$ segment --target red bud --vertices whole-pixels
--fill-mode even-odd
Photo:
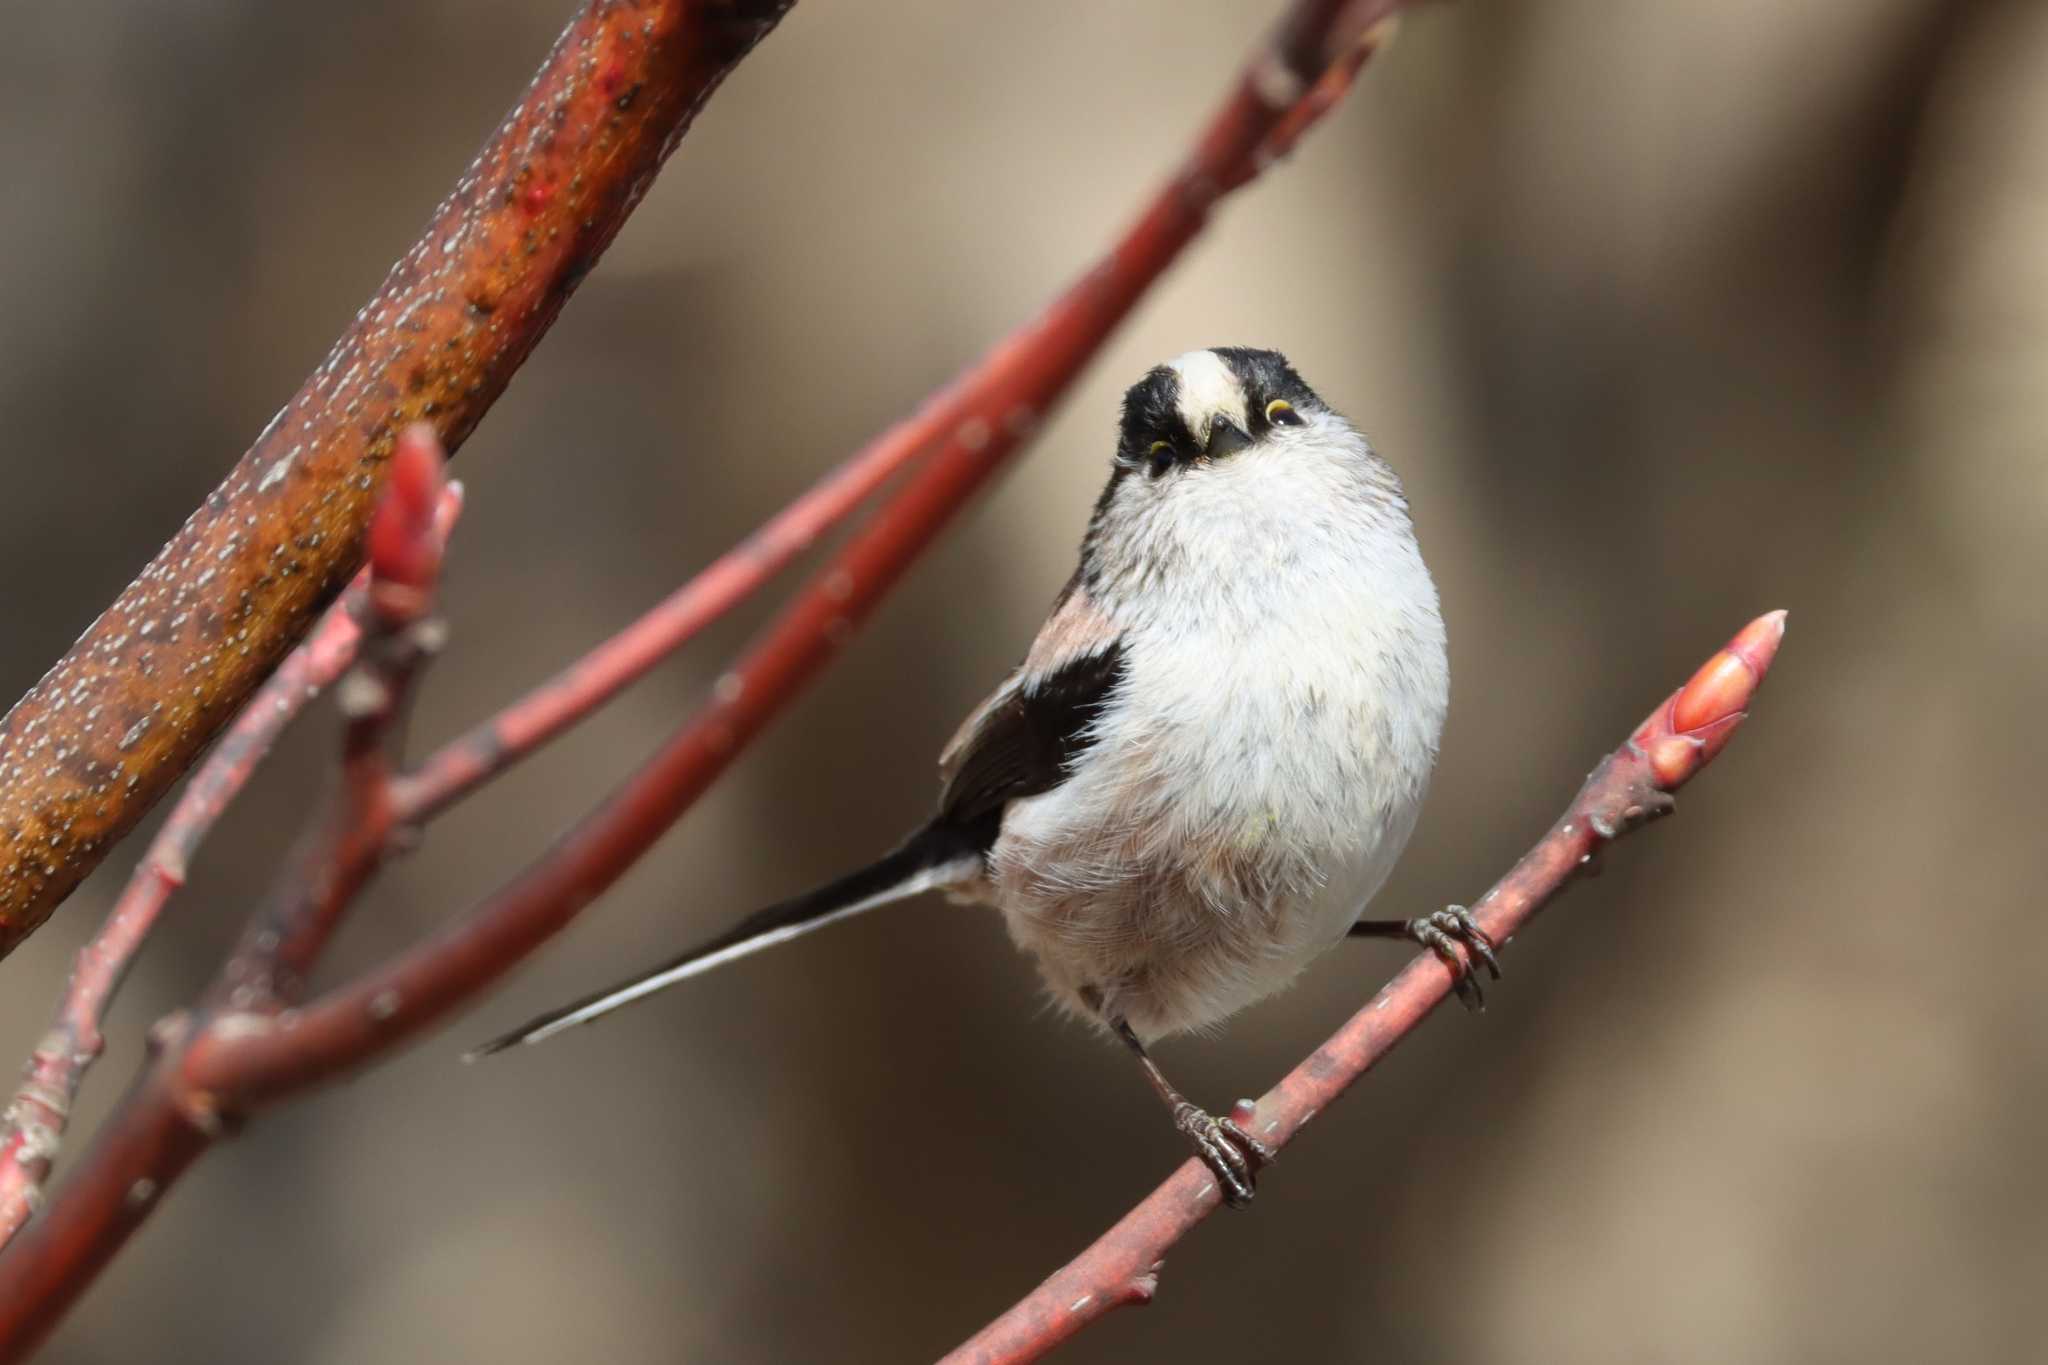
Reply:
[[[367,535],[367,553],[374,580],[420,590],[430,588],[438,574],[444,539],[436,530],[437,511],[443,494],[445,454],[431,426],[417,422],[401,433],[393,449],[382,494]]]
[[[1783,637],[1785,613],[1780,610],[1755,619],[1701,668],[1677,695],[1671,710],[1671,727],[1681,733],[1694,733],[1746,710]]]

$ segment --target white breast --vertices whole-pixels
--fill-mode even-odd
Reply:
[[[1066,784],[1010,806],[990,861],[989,892],[1020,944],[1037,956],[1056,997],[1082,1011],[1098,995],[1145,1037],[1208,1025],[1287,984],[1311,958],[1338,939],[1384,880],[1412,830],[1433,764],[1448,697],[1444,637],[1434,587],[1422,563],[1393,474],[1339,418],[1321,416],[1292,439],[1134,488],[1103,529],[1094,594],[1123,631],[1126,679],[1097,724],[1097,738]]]

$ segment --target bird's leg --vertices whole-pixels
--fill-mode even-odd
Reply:
[[[1492,940],[1481,930],[1465,907],[1454,905],[1426,917],[1407,920],[1360,920],[1347,931],[1351,937],[1405,938],[1433,951],[1452,971],[1456,993],[1469,1010],[1484,1010],[1484,1000],[1476,969],[1483,964],[1496,981],[1502,976]],[[1454,944],[1462,944],[1469,956],[1461,956]]]
[[[1187,1137],[1198,1155],[1216,1176],[1227,1204],[1234,1208],[1246,1207],[1252,1201],[1257,1172],[1274,1158],[1275,1152],[1228,1117],[1217,1119],[1187,1100],[1165,1077],[1129,1024],[1119,1016],[1107,1016],[1111,1027],[1135,1055],[1156,1093],[1169,1108],[1176,1128]]]

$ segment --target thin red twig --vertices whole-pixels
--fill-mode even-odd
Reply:
[[[1774,612],[1754,620],[1655,711],[1595,769],[1556,825],[1471,909],[1479,924],[1497,943],[1506,943],[1615,838],[1672,809],[1672,794],[1718,753],[1743,719],[1784,635],[1784,612]],[[1080,1255],[947,1357],[941,1365],[1015,1365],[1040,1358],[1116,1308],[1150,1302],[1165,1254],[1221,1204],[1214,1177],[1200,1161],[1190,1160]],[[1283,1147],[1414,1029],[1452,991],[1453,974],[1433,953],[1421,953],[1335,1035],[1237,1119],[1274,1148]]]
[[[303,1000],[308,978],[342,919],[390,853],[402,822],[395,797],[402,721],[420,672],[438,649],[446,631],[433,609],[451,524],[461,510],[462,488],[444,481],[445,452],[429,426],[417,424],[400,435],[384,497],[367,536],[370,570],[361,654],[337,694],[346,722],[342,744],[340,789],[325,825],[308,854],[287,869],[220,975],[211,1004],[220,1010],[274,1009]]]
[[[930,404],[864,446],[734,548],[726,552],[661,603],[551,679],[429,755],[412,773],[399,779],[394,795],[401,824],[428,820],[583,719],[762,586],[862,504],[893,475],[930,449],[940,433],[936,404]]]
[[[0,1130],[0,1246],[4,1246],[35,1211],[86,1071],[104,1050],[101,1029],[112,998],[174,893],[183,886],[191,863],[201,844],[299,713],[354,663],[372,601],[366,569],[323,616],[315,629],[267,681],[194,776],[133,873],[97,935],[81,949],[51,1027],[30,1058]],[[435,533],[445,541],[460,510],[459,491],[451,487],[439,501]]]
[[[174,892],[183,886],[191,860],[202,841],[303,706],[342,673],[353,660],[360,636],[359,615],[367,599],[361,574],[303,644],[270,677],[193,778],[135,870],[98,934],[81,949],[51,1027],[31,1056],[0,1133],[0,1244],[7,1242],[35,1210],[84,1074],[103,1051],[102,1026],[110,1000]]]
[[[1280,29],[1287,45],[1262,44],[1187,160],[1108,255],[1046,310],[881,440],[894,464],[916,463],[910,479],[724,678],[708,708],[540,860],[450,928],[413,951],[302,1007],[280,1009],[256,990],[239,1006],[232,990],[158,1030],[159,1057],[49,1208],[0,1259],[0,1361],[19,1358],[54,1325],[177,1177],[233,1121],[388,1051],[501,977],[621,875],[819,668],[951,517],[1021,443],[1143,293],[1200,230],[1216,200],[1286,153],[1311,122],[1333,104],[1378,40],[1397,0],[1331,5],[1325,0],[1298,0]],[[708,595],[698,610],[722,609],[755,584],[742,574]],[[594,685],[582,694],[589,705],[613,689]],[[612,662],[641,657],[623,648]]]
[[[197,1020],[250,1020],[261,1010],[281,1014],[299,978],[381,858],[390,826],[374,812],[389,807],[387,758],[410,686],[434,643],[426,631],[447,538],[460,508],[461,490],[442,481],[444,452],[430,428],[418,424],[403,434],[394,452],[394,471],[368,533],[368,579],[362,586],[357,658],[345,684],[362,694],[345,733],[343,787],[336,814],[302,872],[254,921],[197,1013],[166,1018],[151,1033],[152,1048],[160,1055],[93,1149],[88,1164],[108,1153],[141,1154],[166,1173],[180,1170],[224,1130],[232,1114],[211,1094],[175,1086],[178,1056],[202,1026]],[[65,1207],[74,1196],[109,1224],[138,1225],[165,1185],[146,1174],[107,1189],[76,1180],[65,1188]],[[24,1357],[70,1299],[29,1303],[31,1328],[0,1345],[9,1360]],[[108,1239],[86,1247],[76,1270],[86,1278],[114,1254],[121,1240]],[[31,1224],[27,1242],[42,1224]]]
[[[904,421],[880,434],[759,529],[634,623],[541,686],[435,752],[397,786],[401,822],[426,821],[481,784],[497,776],[582,719],[760,587],[865,502],[889,478],[940,444],[948,429],[966,421],[958,384],[935,395]],[[1324,64],[1324,75],[1277,120],[1257,153],[1218,167],[1217,194],[1238,188],[1291,150],[1301,135],[1339,101],[1379,41],[1352,41],[1326,60],[1330,30],[1298,16],[1317,7],[1302,6],[1290,28],[1323,35],[1304,49],[1306,59]],[[1259,65],[1252,72],[1269,86],[1276,81],[1271,65]]]

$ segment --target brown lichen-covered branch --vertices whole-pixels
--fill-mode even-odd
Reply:
[[[223,728],[357,568],[361,539],[396,432],[413,420],[428,420],[452,450],[473,428],[603,251],[709,95],[794,0],[592,0],[568,27],[523,97],[316,371],[149,566],[0,723],[0,956],[33,931]]]
[[[1598,765],[1554,827],[1471,909],[1480,926],[1497,943],[1506,943],[1615,838],[1672,809],[1672,794],[1717,754],[1741,723],[1783,637],[1784,612],[1772,612],[1750,623]],[[1087,1249],[946,1358],[943,1365],[1017,1365],[1040,1358],[1115,1309],[1151,1301],[1166,1253],[1222,1204],[1214,1176],[1199,1160],[1190,1160]],[[1422,953],[1342,1028],[1250,1109],[1232,1115],[1272,1148],[1282,1148],[1415,1028],[1452,991],[1453,973],[1433,953]],[[1266,1180],[1283,1177],[1279,1167]]]

